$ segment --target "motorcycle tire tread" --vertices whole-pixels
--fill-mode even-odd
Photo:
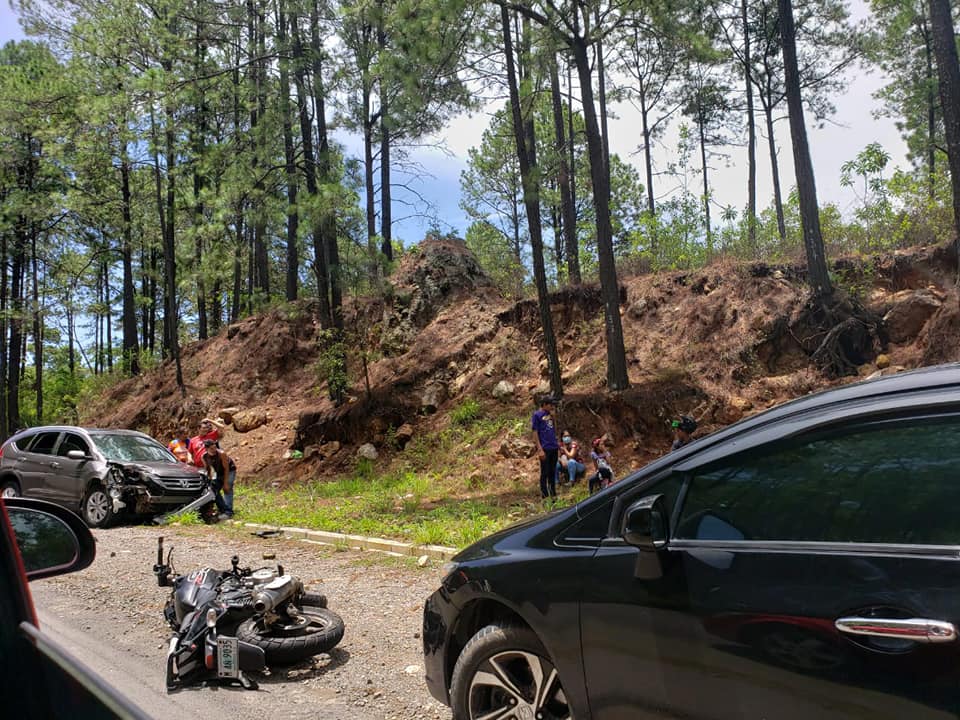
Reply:
[[[303,635],[274,637],[264,634],[261,629],[262,618],[250,618],[241,623],[237,628],[236,635],[238,639],[261,648],[264,652],[267,665],[291,665],[313,655],[327,652],[333,648],[342,640],[345,628],[341,617],[327,608],[311,607],[309,614],[319,616],[324,620],[325,626],[321,631]]]

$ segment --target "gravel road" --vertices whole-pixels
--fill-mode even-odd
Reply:
[[[439,585],[440,573],[436,563],[421,570],[411,561],[283,539],[260,539],[239,528],[214,527],[158,528],[134,526],[95,530],[97,557],[90,569],[30,584],[42,627],[153,717],[170,717],[172,711],[185,718],[229,717],[248,720],[326,717],[330,720],[404,720],[450,718],[450,710],[431,698],[424,684],[420,631],[423,599]],[[173,564],[180,573],[204,566],[226,569],[233,554],[254,568],[280,562],[309,588],[327,593],[330,607],[344,618],[347,633],[336,649],[290,668],[279,668],[256,679],[261,683],[258,691],[206,687],[167,694],[164,688],[165,647],[170,632],[162,617],[162,608],[170,589],[158,587],[152,573],[158,535],[164,535],[166,547],[174,546]],[[261,560],[263,553],[275,553],[276,560]]]

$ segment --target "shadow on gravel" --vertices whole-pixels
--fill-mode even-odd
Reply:
[[[323,677],[326,673],[343,665],[350,659],[350,654],[347,650],[340,648],[334,648],[329,652],[314,656],[295,665],[272,669],[269,673],[253,674],[254,679],[262,685],[266,685],[302,681]]]

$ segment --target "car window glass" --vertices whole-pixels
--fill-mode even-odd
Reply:
[[[57,449],[57,456],[66,456],[72,450],[78,450],[82,452],[86,455],[90,454],[87,444],[81,436],[71,433],[67,433],[61,441]]]
[[[689,539],[714,540],[805,541],[960,545],[960,526],[955,517],[960,503],[960,481],[957,477],[960,458],[960,418],[950,417],[879,423],[793,439],[763,451],[754,450],[694,471],[674,537]]]
[[[54,448],[60,433],[58,430],[51,432],[42,432],[38,433],[35,440],[29,445],[29,452],[40,454],[51,454]]]

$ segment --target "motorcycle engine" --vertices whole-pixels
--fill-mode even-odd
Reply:
[[[266,568],[262,568],[253,572],[249,577],[249,581],[254,588],[271,582],[277,577],[277,573],[275,569]]]

